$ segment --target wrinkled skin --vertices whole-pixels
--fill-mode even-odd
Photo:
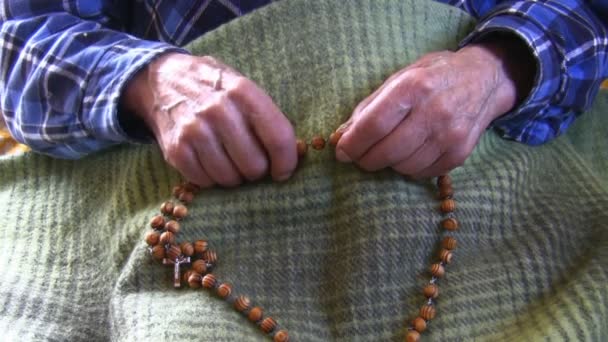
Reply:
[[[530,80],[523,80],[514,72],[517,62],[504,52],[510,49],[508,44],[487,44],[470,45],[456,52],[445,51],[430,53],[393,75],[377,90],[358,105],[349,120],[338,129],[344,133],[336,148],[336,158],[343,162],[352,162],[368,172],[390,168],[402,174],[417,178],[438,176],[462,164],[471,153],[485,130],[493,120],[513,108],[521,94],[528,94]],[[154,61],[128,84],[123,100],[126,107],[142,119],[153,133],[167,162],[179,171],[188,180],[204,187],[216,185],[235,186],[246,180],[256,180],[270,173],[274,180],[281,181],[290,177],[296,167],[297,157],[294,129],[269,96],[253,82],[231,68],[212,58],[169,53]],[[526,75],[534,74],[527,70]]]
[[[485,47],[472,45],[455,52],[444,51],[427,54],[411,65],[394,74],[376,91],[360,103],[348,121],[340,128],[344,133],[337,147],[336,158],[344,162],[353,162],[365,170],[370,171],[391,168],[400,173],[417,179],[441,175],[462,164],[471,153],[485,130],[495,118],[508,111],[516,104],[517,88],[499,56]]]
[[[127,92],[126,105],[142,118],[153,133],[166,161],[190,181],[203,187],[208,187],[216,184],[224,186],[235,186],[246,180],[254,181],[270,173],[276,181],[286,180],[293,172],[297,163],[297,154],[293,127],[269,96],[253,82],[229,67],[210,57],[198,57],[173,53],[164,55],[154,61],[130,83]]]

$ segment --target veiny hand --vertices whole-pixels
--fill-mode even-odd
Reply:
[[[508,111],[517,103],[519,76],[515,78],[503,46],[487,44],[466,46],[457,52],[442,51],[425,55],[413,64],[391,76],[380,88],[360,103],[348,121],[339,129],[343,134],[337,146],[336,159],[345,162],[354,162],[364,170],[373,171],[389,167],[402,174],[418,178],[432,177],[445,173],[462,164],[471,153],[483,132],[495,118]],[[527,75],[524,81],[529,82]]]
[[[197,57],[176,53],[169,53],[155,60],[129,83],[125,93],[125,105],[142,118],[154,134],[166,161],[190,181],[203,187],[215,185],[234,186],[245,180],[256,180],[270,172],[274,180],[285,180],[291,175],[297,164],[296,144],[293,127],[267,94],[254,83],[231,68],[210,57]]]

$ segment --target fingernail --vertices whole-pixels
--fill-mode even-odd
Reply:
[[[282,182],[285,181],[291,177],[292,173],[290,172],[283,174],[276,177],[276,181]]]
[[[337,149],[336,152],[336,157],[338,161],[347,163],[352,162],[351,158],[341,149]]]
[[[350,121],[348,122],[346,122],[339,126],[336,130],[336,132],[344,133],[350,125]]]

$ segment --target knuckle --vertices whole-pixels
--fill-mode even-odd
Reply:
[[[234,79],[226,85],[226,92],[230,98],[239,98],[246,93],[249,88],[250,90],[253,84],[254,83],[244,76],[239,75],[234,77]]]
[[[412,85],[416,92],[420,94],[427,94],[433,91],[437,86],[437,82],[435,77],[430,73],[426,71],[420,70],[413,70],[411,75],[411,79]]]

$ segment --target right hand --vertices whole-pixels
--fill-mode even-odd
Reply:
[[[176,169],[189,181],[203,187],[208,187],[217,184],[224,186],[236,186],[246,179],[252,181],[265,176],[269,170],[274,180],[282,181],[290,177],[297,164],[296,141],[292,125],[264,91],[253,82],[234,70],[211,57],[199,57],[176,53],[168,53],[155,60],[145,69],[138,73],[126,88],[124,100],[127,107],[141,117],[153,133],[167,162]]]

